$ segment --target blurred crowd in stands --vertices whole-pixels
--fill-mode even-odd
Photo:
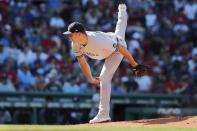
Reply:
[[[96,92],[99,87],[89,84],[84,77],[74,56],[70,45],[70,41],[63,36],[62,32],[66,30],[69,23],[76,21],[83,23],[87,30],[96,31],[113,32],[117,21],[117,14],[118,0],[33,0],[1,0],[0,5],[0,92],[11,91],[46,91],[57,92],[80,93]],[[134,78],[132,74],[131,68],[127,61],[124,59],[116,73],[113,79],[112,89],[112,93],[124,94],[141,93],[160,93],[197,94],[197,0],[127,0],[128,12],[128,25],[126,35],[126,39],[129,51],[131,52],[137,62],[147,64],[152,68],[147,75],[140,78]],[[104,61],[97,61],[87,58],[92,70],[94,76],[98,76]]]

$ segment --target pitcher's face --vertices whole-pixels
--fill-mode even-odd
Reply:
[[[84,33],[79,32],[75,32],[75,33],[70,34],[69,38],[75,43],[81,44],[85,44],[84,43],[87,39],[87,35]]]

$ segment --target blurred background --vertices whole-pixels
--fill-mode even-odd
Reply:
[[[62,32],[66,30],[69,23],[76,21],[83,23],[87,30],[94,31],[114,32],[117,19],[117,8],[120,0],[15,0],[0,0],[0,123],[29,124],[68,124],[85,123],[96,115],[99,98],[99,87],[89,84],[84,77],[81,71],[71,48],[70,41],[62,36]],[[136,79],[132,74],[130,65],[124,59],[112,80],[111,116],[114,121],[161,117],[174,115],[176,116],[193,115],[197,115],[197,8],[197,0],[125,0],[128,7],[128,25],[126,33],[126,41],[130,52],[134,57],[137,62],[152,66],[152,69],[146,76]],[[98,76],[103,65],[103,61],[94,61],[87,58],[92,70],[94,76]]]

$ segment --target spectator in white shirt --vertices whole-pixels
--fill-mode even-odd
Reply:
[[[132,38],[128,43],[128,49],[131,54],[134,55],[135,50],[138,49],[136,50],[141,51],[142,50],[140,44],[139,40],[141,36],[140,37],[140,33],[135,32],[132,36]]]
[[[66,80],[63,86],[63,91],[67,93],[80,93],[80,86],[78,86],[75,82],[75,80],[71,80],[71,83],[67,81]]]
[[[3,74],[2,75],[0,79],[0,92],[12,92],[16,91],[16,90],[12,82],[11,83],[11,79],[10,81],[8,77],[5,73]]]
[[[0,58],[0,64],[3,64],[5,60],[6,59],[7,59],[9,55],[7,50],[7,46],[6,49],[0,42],[0,56],[1,60]]]
[[[148,13],[145,15],[145,19],[146,25],[147,28],[151,28],[156,24],[157,20],[157,15],[151,10],[153,9],[149,9]]]
[[[183,8],[185,4],[185,0],[175,0],[173,1],[176,12],[177,11],[182,8]]]
[[[194,20],[197,13],[197,2],[192,0],[187,0],[189,1],[185,4],[184,9],[184,13],[187,17],[189,20]]]
[[[194,47],[192,50],[192,56],[193,58],[196,54],[197,56],[197,47]]]
[[[29,47],[24,47],[24,50],[22,51],[20,51],[17,62],[19,62],[16,64],[21,65],[23,63],[28,64],[26,65],[30,65],[34,63],[37,58],[36,52],[35,54],[31,49],[27,48]]]
[[[85,15],[85,18],[88,25],[92,27],[96,27],[94,26],[98,24],[97,23],[101,15],[97,9],[92,8],[90,9],[89,9]]]
[[[31,72],[30,71],[29,66],[23,63],[20,65],[20,67],[17,72],[18,80],[19,78],[20,90],[24,91],[22,90],[31,90],[34,85],[35,81],[35,79]]]
[[[57,28],[64,28],[65,27],[65,23],[63,19],[57,14],[59,13],[55,13],[53,16],[52,18],[51,16],[51,20],[50,18],[49,23],[50,27]]]
[[[139,86],[138,91],[141,92],[149,92],[151,90],[152,80],[150,76],[146,75],[139,78],[136,78],[135,80]]]
[[[193,58],[189,60],[188,63],[188,71],[191,73],[193,73],[197,66],[197,55],[195,55],[192,57]]]
[[[187,24],[183,23],[178,23],[174,25],[173,30],[175,33],[183,32],[186,33],[189,31],[189,28]]]
[[[183,61],[183,57],[180,55],[180,51],[178,50],[176,50],[175,53],[171,58],[171,60],[173,63],[177,61],[182,62]]]

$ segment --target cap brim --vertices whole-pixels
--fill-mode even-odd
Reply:
[[[73,32],[65,31],[67,32],[63,32],[63,35],[69,35]]]

